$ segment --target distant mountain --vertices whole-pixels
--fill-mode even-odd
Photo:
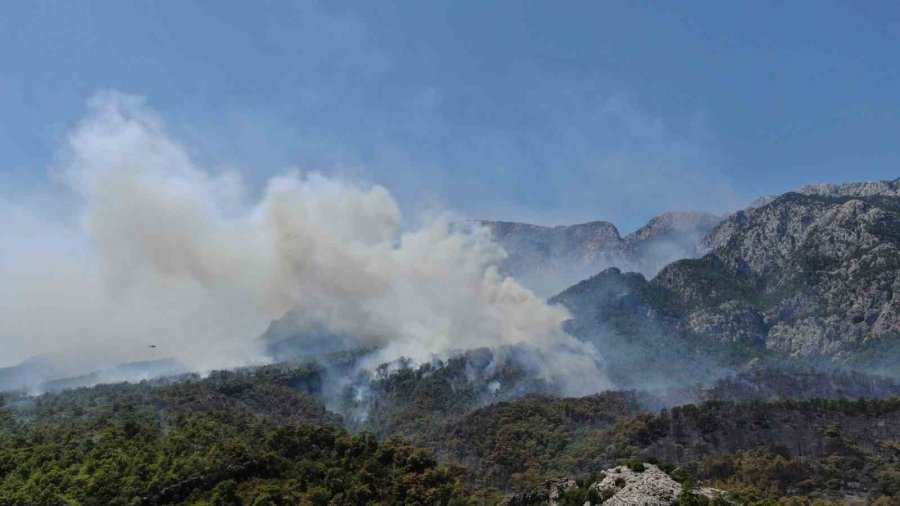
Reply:
[[[831,197],[869,197],[873,196],[890,197],[900,197],[900,178],[893,180],[862,182],[841,184],[825,183],[812,184],[803,186],[793,192],[807,195],[813,195]],[[759,207],[769,203],[781,195],[771,195],[756,199],[749,207]]]
[[[891,197],[900,197],[900,178],[887,181],[876,181],[852,183],[838,184],[825,183],[806,185],[795,191],[802,194],[835,197],[870,197],[874,196]]]
[[[508,256],[501,266],[505,274],[511,275],[529,288],[541,295],[547,296],[610,265],[614,251],[621,244],[622,239],[616,227],[609,222],[599,221],[575,225],[547,227],[522,223],[495,221],[478,222],[490,230],[494,238],[504,249]]]
[[[861,345],[900,336],[900,211],[900,197],[884,196],[853,197],[787,194],[762,207],[741,212],[730,217],[706,239],[712,253],[699,262],[672,264],[659,275],[658,282],[678,294],[681,301],[689,305],[704,306],[704,314],[690,326],[696,332],[709,333],[718,316],[737,314],[722,304],[740,305],[745,310],[742,327],[750,337],[754,334],[769,348],[799,355],[815,353],[841,356]],[[716,291],[700,294],[684,284],[685,276],[699,267],[723,278]]]
[[[722,219],[708,213],[692,212],[670,212],[654,218],[642,228],[623,237],[612,223],[599,221],[575,225],[550,227],[521,223],[497,221],[483,221],[477,222],[490,230],[495,239],[509,255],[501,266],[502,270],[542,296],[550,296],[611,266],[652,275],[665,265],[677,259],[698,257],[702,252],[702,240]],[[351,336],[337,335],[324,329],[309,329],[298,313],[293,309],[271,323],[261,337],[269,356],[276,360],[285,360],[297,357],[353,349],[359,346],[359,342]]]
[[[0,391],[6,391],[19,389],[31,385],[35,385],[49,378],[51,379],[60,377],[66,373],[61,371],[57,363],[48,356],[35,356],[13,366],[0,368]]]
[[[90,366],[72,361],[67,361],[65,356],[57,355],[40,355],[28,359],[16,365],[0,369],[0,392],[22,390],[33,392],[47,392],[113,382],[134,381],[184,373],[187,369],[181,364],[171,358],[155,360],[128,362],[113,366]]]
[[[753,359],[784,360],[810,365],[821,359],[836,360],[882,373],[900,375],[900,366],[895,359],[900,346],[900,180],[862,183],[812,185],[756,203],[723,219],[706,213],[682,212],[662,214],[624,238],[613,224],[602,221],[555,227],[496,221],[482,221],[509,255],[500,268],[543,296],[562,290],[549,301],[564,305],[574,317],[565,325],[568,331],[599,346],[613,380],[620,386],[655,390],[657,386],[713,381]],[[317,332],[297,332],[290,312],[272,324],[263,337],[272,356],[278,359],[354,348],[358,344],[350,337]]]
[[[768,200],[727,217],[698,246],[709,251],[701,258],[675,261],[662,269],[651,281],[613,269],[568,288],[553,299],[569,308],[576,319],[569,325],[585,339],[612,333],[638,340],[652,326],[654,335],[679,336],[676,342],[725,344],[744,359],[770,352],[791,357],[827,357],[870,364],[897,372],[896,354],[900,344],[900,182],[884,182],[812,186]]]
[[[289,360],[301,357],[312,357],[323,354],[356,349],[360,348],[360,341],[349,336],[339,335],[322,328],[316,328],[310,329],[299,313],[295,310],[290,310],[281,317],[272,321],[267,329],[259,338],[262,342],[268,356],[277,361]]]
[[[551,227],[500,221],[483,221],[477,222],[488,228],[497,242],[504,248],[509,256],[501,266],[505,272],[540,294],[549,296],[608,267],[615,267],[652,276],[661,268],[674,260],[699,256],[701,241],[719,222],[720,218],[707,213],[693,212],[671,212],[658,216],[636,232],[623,237],[611,222],[598,221],[575,225]]]
[[[668,212],[654,218],[644,226],[624,238],[619,250],[621,257],[626,260],[620,267],[624,270],[631,270],[651,277],[666,265],[676,260],[701,256],[705,251],[703,240],[722,220],[722,218],[708,213],[700,212]]]
[[[172,358],[154,360],[130,362],[113,367],[76,376],[50,380],[38,384],[32,388],[40,392],[56,392],[70,389],[94,386],[100,384],[122,382],[136,382],[158,378],[186,374],[189,370],[183,365]]]

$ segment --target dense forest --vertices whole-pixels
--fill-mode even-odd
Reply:
[[[204,379],[192,376],[166,381],[95,386],[30,398],[11,395],[4,397],[0,438],[0,504],[98,504],[218,504],[477,504],[486,501],[463,485],[464,470],[437,464],[432,451],[413,447],[394,437],[380,441],[370,432],[351,433],[341,427],[343,418],[326,410],[322,398],[294,387],[320,372],[313,363],[294,367],[279,366],[234,372],[217,372]]]
[[[669,406],[664,399],[639,392],[606,392],[579,399],[552,396],[543,385],[529,381],[513,365],[479,369],[487,357],[476,354],[418,367],[386,368],[345,383],[337,396],[327,388],[350,371],[353,355],[334,356],[326,363],[309,361],[149,381],[85,387],[33,396],[4,393],[0,413],[0,504],[122,504],[254,504],[497,504],[509,494],[529,492],[549,480],[568,476],[577,480],[560,504],[584,504],[589,485],[611,466],[655,463],[688,488],[703,485],[728,491],[728,501],[741,504],[829,504],[855,500],[893,504],[900,498],[900,398],[848,400],[765,400],[740,398],[750,378],[757,378],[754,392],[790,389],[790,381],[830,383],[830,390],[871,395],[890,393],[890,385],[843,373],[754,373],[724,380],[705,393],[728,392],[732,399]],[[501,393],[491,382],[514,386]],[[684,502],[698,501],[697,496],[685,496]]]

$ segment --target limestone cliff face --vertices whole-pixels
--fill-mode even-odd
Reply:
[[[890,181],[878,181],[838,184],[824,183],[808,185],[799,188],[797,192],[803,194],[836,197],[844,197],[848,196],[859,197],[881,196],[888,197],[900,197],[900,178]]]
[[[621,466],[605,470],[602,474],[603,478],[589,486],[588,499],[583,506],[603,505],[620,506],[671,506],[679,504],[684,492],[683,486],[655,465],[651,464],[643,464],[637,469]],[[572,478],[561,478],[547,482],[533,491],[508,496],[501,506],[514,506],[539,505],[558,506],[565,493],[577,487],[576,480]],[[725,499],[725,492],[717,489],[705,487],[692,489],[687,494],[708,500],[718,498]]]
[[[693,212],[669,212],[654,218],[647,225],[623,238],[616,227],[609,222],[599,221],[576,225],[548,227],[521,223],[482,220],[480,224],[490,229],[495,239],[507,251],[508,257],[502,266],[503,270],[540,294],[549,296],[608,267],[616,267],[626,271],[639,272],[647,276],[653,276],[665,265],[677,259],[698,257],[702,252],[702,239],[719,223],[720,218],[707,213]]]
[[[806,195],[813,195],[831,197],[871,197],[875,196],[888,197],[900,197],[900,178],[888,181],[875,181],[839,184],[827,183],[810,184],[799,188],[794,192]],[[758,198],[753,201],[749,207],[753,208],[765,205],[776,199],[780,195],[771,195]]]
[[[668,212],[654,218],[646,225],[624,238],[619,249],[620,257],[629,260],[615,266],[628,270],[629,265],[635,267],[634,271],[639,272],[648,277],[654,276],[666,265],[679,259],[697,258],[707,251],[703,240],[723,219],[710,213],[696,212]]]
[[[481,221],[480,224],[490,230],[494,238],[504,249],[508,256],[501,266],[503,272],[514,277],[529,288],[542,295],[550,295],[612,264],[615,249],[621,244],[622,239],[616,227],[609,222],[599,221],[575,225],[550,227],[521,223],[494,221]]]
[[[665,506],[676,504],[682,492],[682,486],[654,465],[647,465],[639,472],[634,471],[625,466],[621,466],[607,470],[605,478],[592,486],[602,498],[607,498],[603,503],[613,506],[641,505],[652,506]]]
[[[566,261],[587,262],[592,261],[604,253],[614,250],[622,241],[619,231],[611,222],[599,221],[574,225],[549,227],[522,223],[495,221],[481,221],[480,224],[491,230],[494,238],[508,251],[510,267],[519,270],[536,266],[542,263],[562,263]]]
[[[862,355],[885,358],[892,350],[900,350],[900,181],[837,185],[813,185],[769,200],[728,216],[699,242],[698,250],[707,252],[702,258],[679,260],[666,265],[651,281],[628,280],[614,272],[594,277],[561,293],[554,300],[568,306],[579,322],[574,327],[588,334],[592,323],[613,323],[617,332],[636,328],[640,317],[622,310],[623,305],[634,304],[665,333],[698,337],[709,343],[735,343],[792,356],[823,356],[846,359]],[[614,293],[591,285],[614,283],[627,287]]]
[[[719,287],[693,298],[696,306],[685,326],[692,332],[723,337],[739,334],[763,339],[768,348],[792,354],[812,354],[841,355],[862,344],[879,339],[900,337],[900,197],[845,197],[787,194],[764,206],[740,212],[726,219],[704,242],[711,251],[702,261],[721,276]],[[685,265],[676,263],[663,270],[656,282],[686,299],[697,286],[692,278],[685,283]],[[739,323],[731,332],[722,332],[722,318]],[[711,311],[719,315],[719,320],[698,316]]]
[[[653,464],[643,464],[638,471],[625,466],[621,466],[606,470],[604,478],[591,486],[603,500],[602,504],[612,506],[666,506],[678,504],[684,490],[683,486]],[[699,488],[690,490],[689,494],[707,499],[713,499],[726,495],[723,491],[711,488]],[[594,505],[589,501],[584,506]]]
[[[707,373],[715,377],[714,368],[769,353],[791,357],[823,357],[863,362],[900,373],[895,353],[900,353],[900,180],[861,183],[813,185],[757,203],[722,219],[703,213],[665,213],[624,238],[611,222],[597,221],[578,225],[549,227],[497,221],[482,221],[509,255],[500,268],[544,297],[559,292],[551,301],[566,306],[573,315],[567,330],[597,344],[611,364],[609,369],[641,370],[647,382],[665,381],[674,376],[692,380]],[[724,364],[707,363],[705,357],[719,352],[729,356]],[[274,325],[267,334],[284,334],[284,325]],[[730,347],[740,352],[722,351]]]

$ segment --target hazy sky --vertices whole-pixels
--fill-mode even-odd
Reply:
[[[608,218],[627,231],[666,209],[693,208],[720,211],[741,205],[757,195],[783,191],[811,182],[894,178],[900,176],[900,3],[894,2],[579,2],[214,2],[67,2],[11,1],[0,3],[0,182],[4,192],[40,192],[63,138],[85,111],[85,101],[98,90],[111,89],[144,96],[199,162],[222,169],[238,168],[256,185],[289,167],[348,175],[388,186],[404,207],[431,206],[436,202],[470,216],[558,223]]]

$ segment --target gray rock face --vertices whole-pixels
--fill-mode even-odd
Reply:
[[[617,467],[606,471],[606,477],[601,481],[594,484],[591,488],[595,489],[601,497],[608,498],[602,503],[611,506],[668,506],[677,503],[682,491],[682,486],[653,464],[647,464],[643,472],[636,472],[624,466]]]
[[[550,227],[520,223],[496,221],[481,221],[480,224],[490,229],[495,239],[506,248],[513,264],[537,262],[541,263],[557,261],[561,259],[572,259],[589,262],[604,252],[610,251],[620,244],[622,240],[617,229],[612,223],[600,221],[568,226],[558,226]]]
[[[483,221],[479,223],[488,228],[497,242],[504,248],[508,256],[501,266],[504,272],[514,277],[526,286],[538,293],[546,296],[574,283],[613,263],[613,253],[622,241],[618,231],[613,224],[601,221],[569,226],[549,227],[520,223],[493,221]]]
[[[711,252],[703,261],[722,279],[710,290],[698,295],[696,279],[684,279],[693,272],[678,264],[670,265],[658,278],[659,283],[679,294],[681,300],[701,307],[688,319],[687,328],[698,334],[721,333],[723,319],[737,323],[733,332],[764,336],[766,347],[796,355],[818,354],[839,355],[870,340],[899,337],[900,287],[900,197],[827,197],[787,194],[764,206],[739,212],[725,220],[704,242]],[[731,297],[730,307],[719,306],[721,318],[704,318],[709,301]],[[885,188],[875,184],[867,185],[849,186],[863,193]],[[824,190],[833,193],[847,191],[826,186]]]
[[[763,317],[753,305],[743,301],[728,301],[716,307],[710,308],[703,308],[690,314],[685,322],[686,327],[710,337],[720,342],[746,342],[751,343],[764,342],[766,337],[766,325]]]
[[[576,225],[548,227],[519,223],[495,221],[478,222],[492,231],[494,237],[509,255],[502,267],[505,271],[541,295],[549,296],[608,267],[616,267],[626,271],[639,272],[647,276],[655,275],[664,265],[681,258],[695,258],[701,254],[701,240],[719,223],[720,218],[707,213],[693,212],[671,212],[659,216],[637,231],[622,238],[613,223],[599,221]]]
[[[602,504],[612,506],[666,506],[678,504],[683,491],[682,485],[677,482],[656,466],[651,464],[643,464],[644,471],[636,471],[624,466],[606,470],[604,479],[592,485],[591,489],[595,490],[600,497],[605,499]],[[691,489],[690,494],[709,499],[723,496],[725,492],[712,488]],[[592,503],[585,503],[588,506]]]
[[[698,212],[668,212],[654,218],[646,225],[626,237],[624,241],[637,243],[644,241],[650,241],[663,239],[671,237],[676,240],[681,241],[688,247],[697,248],[701,239],[720,223],[723,219],[710,213]]]
[[[900,181],[839,185],[817,185],[804,188],[804,193],[789,193],[728,216],[700,242],[699,251],[707,251],[703,258],[680,260],[665,266],[652,281],[629,280],[626,288],[613,293],[598,286],[617,277],[607,273],[574,286],[553,299],[569,308],[577,320],[572,326],[585,336],[593,332],[642,332],[648,325],[640,320],[652,319],[660,330],[657,335],[699,336],[705,342],[740,344],[745,349],[766,349],[791,356],[821,356],[850,360],[874,360],[879,369],[900,372],[895,355],[900,349],[900,195]],[[628,307],[640,307],[640,313],[627,311]]]
[[[876,181],[840,184],[824,183],[805,185],[794,191],[801,194],[834,197],[869,197],[873,196],[892,197],[900,197],[900,178],[890,181]],[[751,203],[750,208],[762,207],[776,199],[778,195],[759,197]]]
[[[653,218],[648,224],[625,237],[619,249],[621,257],[630,260],[631,265],[636,267],[634,271],[649,277],[655,276],[664,266],[676,260],[687,258],[697,258],[707,251],[703,239],[723,220],[719,217],[708,213],[698,212],[669,212]],[[629,267],[626,261],[620,268]]]
[[[623,465],[604,471],[605,478],[589,486],[590,496],[601,498],[604,505],[619,506],[668,506],[677,504],[683,492],[683,487],[655,465],[644,463],[642,471],[635,471]],[[545,482],[542,486],[528,492],[508,496],[500,505],[505,506],[520,506],[546,504],[550,506],[557,506],[565,492],[578,486],[573,478],[560,478]],[[725,492],[711,488],[690,489],[691,494],[709,499],[725,496]],[[582,506],[593,506],[589,500]]]
[[[833,184],[827,183],[807,185],[800,188],[797,192],[803,194],[836,197],[852,196],[857,197],[877,196],[900,197],[900,178],[890,181],[876,181],[855,183],[839,184]]]

